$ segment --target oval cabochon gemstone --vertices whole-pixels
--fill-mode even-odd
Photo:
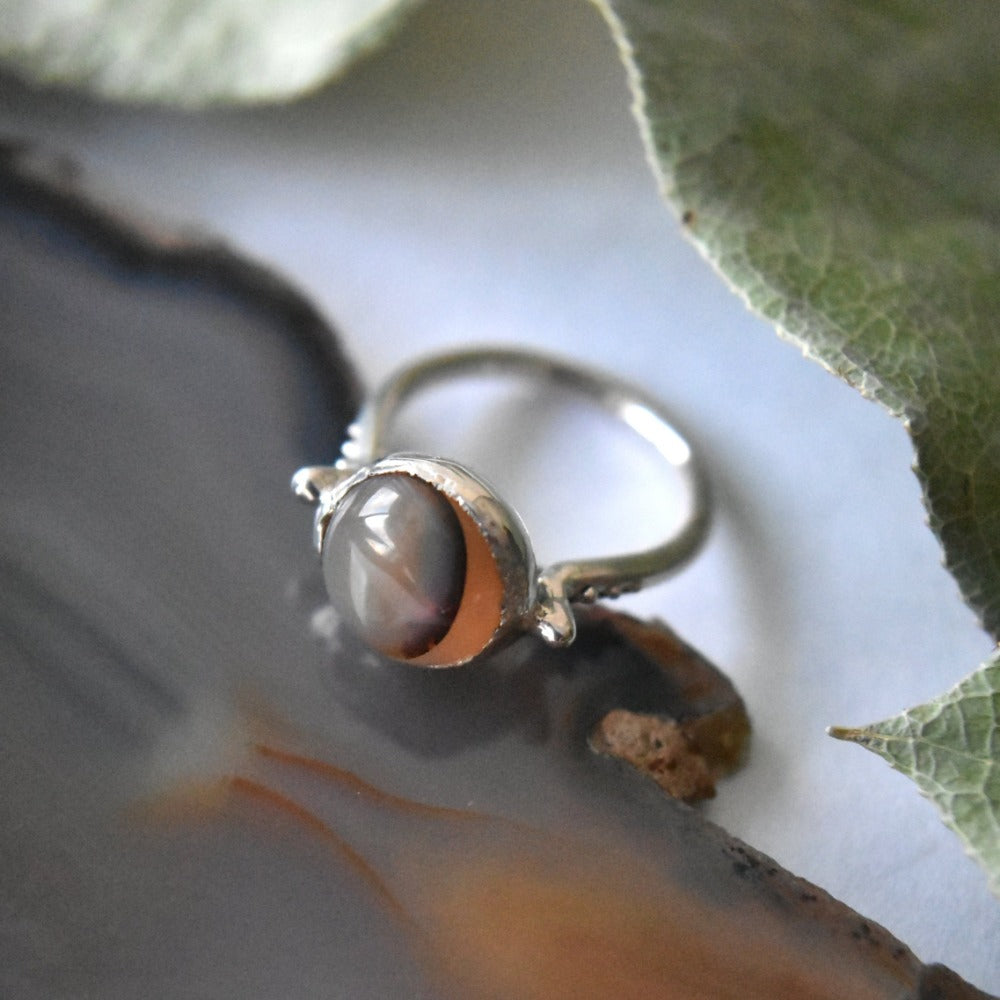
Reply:
[[[406,473],[372,476],[351,489],[335,510],[325,532],[322,558],[324,577],[331,602],[341,618],[374,648],[394,658],[411,659],[430,651],[448,632],[461,602],[466,576],[466,550],[461,523],[447,498],[428,484]]]

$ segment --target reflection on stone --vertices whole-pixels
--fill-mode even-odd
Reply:
[[[323,546],[323,572],[331,601],[339,614],[372,647],[392,657],[408,659],[424,654],[442,640],[452,624],[461,601],[466,575],[466,552],[461,523],[446,498],[431,486],[409,475],[395,474],[371,477],[352,489],[335,511],[328,525]]]

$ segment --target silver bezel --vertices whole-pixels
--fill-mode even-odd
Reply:
[[[454,461],[416,454],[396,453],[366,466],[327,486],[319,492],[314,537],[317,550],[321,552],[329,523],[337,508],[357,486],[375,477],[407,475],[422,481],[451,499],[472,522],[485,540],[496,562],[503,590],[500,620],[492,635],[481,649],[445,666],[461,665],[523,632],[526,625],[537,617],[537,571],[526,529],[515,511],[503,502],[492,487],[469,469]]]

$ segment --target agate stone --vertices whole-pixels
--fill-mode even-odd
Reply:
[[[459,518],[445,496],[425,482],[406,474],[375,475],[354,487],[336,507],[325,532],[322,557],[324,577],[331,602],[342,619],[370,646],[394,658],[411,659],[429,651],[443,639],[455,619],[462,598],[466,575],[466,547]]]

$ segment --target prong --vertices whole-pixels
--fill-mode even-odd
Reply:
[[[543,582],[539,587],[539,595],[533,611],[534,619],[534,630],[547,644],[556,647],[564,647],[570,645],[576,637],[576,623],[571,604],[564,596],[553,594]]]
[[[349,471],[332,466],[321,466],[319,467],[305,467],[298,470],[291,479],[291,488],[296,497],[309,504],[316,504],[324,491],[330,490],[349,475]]]

